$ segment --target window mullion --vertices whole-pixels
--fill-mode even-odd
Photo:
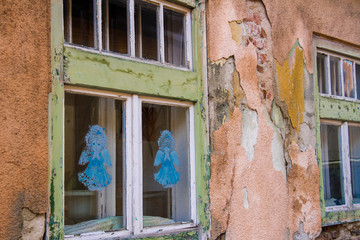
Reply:
[[[164,36],[164,26],[163,3],[160,3],[158,17],[159,35],[160,33],[159,39],[160,61],[161,63],[165,63],[165,50],[164,41],[165,43]]]
[[[132,188],[133,190],[132,183],[133,175],[132,168],[133,164],[132,163],[132,155],[133,157],[132,149],[133,145],[132,144],[132,136],[131,132],[132,126],[132,105],[130,97],[125,104],[125,124],[123,127],[123,133],[125,133],[125,147],[126,150],[124,158],[125,166],[123,171],[123,175],[126,178],[125,183],[125,188],[123,189],[124,195],[126,199],[123,203],[123,209],[125,209],[126,229],[132,232],[133,226],[133,221],[132,223],[133,215],[133,206],[132,201],[133,194]]]
[[[190,161],[190,209],[191,219],[195,222],[193,223],[197,223],[197,219],[196,198],[196,173],[195,169],[196,165],[195,160],[196,156],[195,151],[195,143],[194,116],[194,107],[192,106],[190,107],[189,108],[189,134],[190,132],[189,141],[189,149],[190,157],[189,155]]]
[[[142,155],[141,126],[141,101],[139,101],[138,96],[134,95],[132,98],[133,108],[133,119],[132,123],[133,123],[132,133],[133,137],[132,136],[133,141],[132,145],[133,149],[132,148],[133,154],[133,172],[132,170],[133,178],[133,214],[132,218],[133,224],[133,230],[134,234],[138,234],[141,232],[143,223],[142,218],[142,159]]]
[[[330,62],[330,55],[327,55],[326,59],[326,63],[327,79],[327,86],[328,88],[327,87],[328,91],[327,94],[332,95],[331,77]]]
[[[344,80],[344,73],[343,75],[344,68],[343,70],[344,59],[342,58],[340,58],[340,78],[341,84],[340,82],[341,88],[341,96],[344,97],[345,97],[345,91],[344,87],[345,89]]]
[[[129,37],[130,54],[131,57],[135,57],[135,15],[135,7],[134,0],[128,0],[128,10],[129,18],[128,16],[129,35],[128,33]]]
[[[96,3],[97,7],[96,10],[97,14],[96,21],[97,19],[96,24],[97,28],[96,29],[97,39],[96,43],[97,41],[99,51],[103,50],[102,49],[102,0],[97,0]]]
[[[185,66],[189,68],[190,69],[192,69],[193,65],[192,64],[192,43],[191,22],[191,13],[187,13],[185,17],[185,25],[184,23],[185,29],[186,42],[185,46],[186,58]]]
[[[344,181],[344,189],[346,206],[350,208],[352,205],[351,183],[351,178],[349,153],[348,128],[348,123],[346,122],[341,125],[341,144],[343,163],[343,171],[344,177],[343,175]]]

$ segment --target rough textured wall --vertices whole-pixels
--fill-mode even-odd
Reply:
[[[39,239],[44,235],[45,213],[47,209],[48,189],[48,95],[50,88],[50,1],[10,0],[2,0],[0,8],[0,124],[1,128],[0,135],[0,201],[0,239]]]
[[[253,0],[209,0],[207,12],[209,100],[209,105],[211,144],[211,170],[210,191],[212,222],[211,234],[214,239],[314,239],[321,232],[321,217],[319,189],[319,172],[315,152],[315,117],[313,72],[312,65],[313,52],[312,38],[314,34],[334,37],[360,46],[360,1],[351,0],[339,2],[323,0],[319,1]]]

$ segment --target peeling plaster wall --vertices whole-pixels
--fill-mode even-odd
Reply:
[[[349,44],[360,45],[360,1],[350,0],[341,2],[322,0],[318,1],[254,0],[209,0],[207,7],[208,74],[209,88],[209,110],[211,153],[210,206],[212,221],[211,233],[213,239],[313,239],[321,233],[321,218],[319,181],[319,170],[316,159],[315,148],[316,141],[313,67],[313,35],[329,36],[332,40],[336,38]]]
[[[0,171],[0,239],[42,239],[45,227],[45,213],[47,209],[48,189],[48,95],[50,87],[50,1],[40,1],[18,0],[16,1],[2,0],[0,10],[0,124],[2,128],[0,132],[0,160],[1,164]]]

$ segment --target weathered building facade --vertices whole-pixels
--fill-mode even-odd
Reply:
[[[2,166],[0,170],[0,239],[118,239],[122,238],[183,239],[360,239],[360,165],[360,19],[360,1],[348,0],[342,2],[326,1],[210,0],[206,1],[184,0],[164,1],[102,0],[86,1],[62,0],[40,1],[18,0],[4,2],[0,8],[0,123],[3,128],[0,134],[0,152]]]

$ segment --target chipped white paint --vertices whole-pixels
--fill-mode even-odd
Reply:
[[[242,124],[241,145],[245,150],[249,161],[252,161],[254,157],[254,145],[255,145],[257,141],[258,131],[258,124],[257,115],[256,111],[248,110],[250,109],[245,109],[243,112],[242,120]]]
[[[248,193],[246,186],[244,189],[244,201],[243,202],[245,209],[248,209],[249,208]]]

